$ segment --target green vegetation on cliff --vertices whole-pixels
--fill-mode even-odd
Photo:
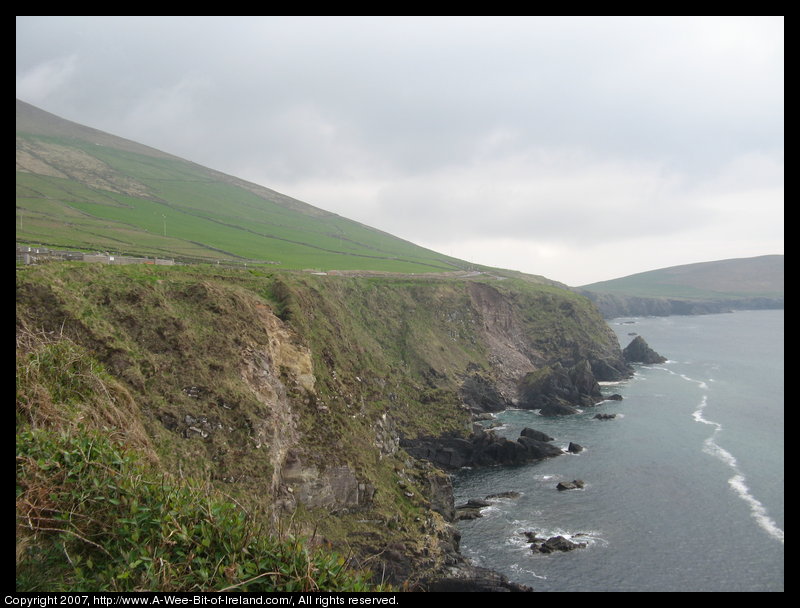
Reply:
[[[366,591],[380,589],[363,574],[350,569],[344,558],[330,551],[310,547],[305,540],[280,537],[219,490],[193,479],[174,478],[143,462],[136,451],[108,437],[109,428],[94,432],[79,428],[70,432],[29,427],[17,433],[17,591],[261,591]]]
[[[377,588],[341,556],[287,533],[273,523],[268,504],[260,504],[260,494],[271,486],[272,465],[268,459],[259,459],[253,443],[260,440],[252,425],[271,422],[256,394],[247,395],[228,364],[237,347],[223,340],[247,341],[246,327],[237,324],[237,289],[232,285],[215,302],[196,281],[170,283],[177,291],[159,292],[159,277],[143,268],[121,272],[96,272],[100,267],[81,265],[22,270],[25,279],[18,286],[17,375],[17,590],[363,590]],[[222,483],[231,468],[251,486],[242,490]],[[203,403],[187,389],[202,381],[211,388],[205,396],[217,401]],[[225,439],[206,431],[220,427],[226,421]],[[184,424],[190,410],[198,419],[191,425]],[[228,297],[228,311],[216,307]],[[182,290],[196,284],[198,292]]]
[[[398,446],[401,438],[469,435],[473,417],[462,396],[467,379],[479,377],[513,399],[522,376],[543,366],[589,361],[598,377],[618,375],[624,364],[614,335],[588,300],[568,291],[529,280],[490,277],[333,276],[258,270],[227,270],[213,266],[108,266],[71,261],[17,269],[18,585],[40,584],[31,565],[42,558],[53,562],[51,587],[221,589],[257,577],[260,585],[361,589],[364,577],[349,570],[356,567],[412,585],[453,563],[454,536],[446,517],[449,481],[429,464],[411,458]],[[118,537],[133,518],[157,511],[170,496],[188,508],[202,491],[210,501],[178,516],[177,528],[158,528],[155,519],[141,525],[155,536],[144,554],[134,552],[131,538]],[[278,561],[294,563],[307,554],[309,579],[267,575],[280,567],[260,560],[258,547],[240,534],[256,528],[284,548]],[[78,507],[75,496],[83,496],[92,477],[118,488]],[[188,541],[175,547],[168,562],[156,537],[180,529]],[[231,543],[241,549],[239,557],[212,564]],[[90,475],[63,476],[72,465],[95,467]],[[109,501],[119,501],[102,519],[92,510]],[[343,561],[316,551],[329,545],[349,559]],[[97,444],[97,459],[76,456]]]

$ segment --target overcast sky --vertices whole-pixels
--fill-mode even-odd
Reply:
[[[517,17],[513,18],[389,17],[34,17],[16,19],[16,97],[50,112],[255,182],[430,248],[474,262],[525,271],[577,285],[685,263],[783,253],[784,157],[784,21],[782,17]]]

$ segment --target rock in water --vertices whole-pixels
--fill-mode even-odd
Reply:
[[[551,553],[555,551],[570,551],[579,548],[586,547],[586,543],[575,543],[561,536],[556,536],[548,539],[541,544],[533,543],[531,546],[532,551],[543,553]]]
[[[491,494],[486,497],[487,499],[504,498],[508,498],[513,499],[521,497],[521,493],[516,491],[505,491],[499,493]]]
[[[615,418],[617,414],[606,414],[600,413],[596,414],[593,418],[595,419],[604,420],[610,420]]]
[[[553,441],[553,437],[551,437],[545,433],[541,431],[536,430],[529,427],[525,427],[520,433],[520,436],[528,437],[536,440],[541,441],[548,442]]]
[[[667,361],[667,359],[650,348],[646,342],[641,336],[637,336],[631,342],[623,351],[623,356],[626,361],[630,363],[640,363],[647,364],[662,363]]]

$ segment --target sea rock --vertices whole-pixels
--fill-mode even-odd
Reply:
[[[594,419],[605,420],[610,420],[615,418],[617,414],[606,414],[598,413],[593,417]]]
[[[564,452],[559,448],[544,441],[540,441],[527,437],[522,436],[516,441],[525,448],[527,454],[534,460],[538,460],[556,456],[561,454]]]
[[[481,510],[477,508],[457,507],[455,513],[455,518],[457,521],[474,519],[482,517]]]
[[[571,482],[567,481],[563,481],[558,483],[556,487],[560,491],[576,489],[585,488],[585,481],[578,479]]]
[[[576,443],[570,441],[567,451],[571,453],[577,453],[575,454],[582,452],[584,448],[580,445]]]
[[[623,398],[622,395],[616,393],[609,396],[606,396],[605,399],[608,400],[620,401],[624,399]]]
[[[563,454],[561,449],[546,442],[522,436],[516,442],[478,427],[472,435],[466,438],[449,436],[408,439],[401,440],[401,446],[413,457],[425,459],[445,469],[455,469],[470,466],[518,465]]]
[[[627,362],[632,363],[653,364],[666,362],[667,359],[650,348],[646,341],[640,336],[636,336],[631,342],[623,351],[623,356]]]
[[[544,416],[551,417],[576,414],[580,411],[576,408],[563,403],[550,403],[540,409],[540,414]]]
[[[564,552],[586,547],[586,543],[576,543],[562,536],[549,537],[546,541],[540,543],[534,542],[531,545],[531,550],[535,552],[548,554],[556,551],[560,551]]]
[[[515,491],[507,491],[488,495],[486,498],[489,500],[499,498],[506,498],[515,499],[520,497],[522,493]]]
[[[431,592],[531,592],[535,590],[531,587],[509,581],[504,575],[488,569],[463,563],[455,567],[448,573],[431,581],[423,581],[419,586],[420,590]]]
[[[490,496],[485,499],[470,499],[465,503],[456,507],[455,510],[455,520],[468,520],[482,517],[481,509],[491,506],[493,503],[489,500]]]
[[[528,427],[526,427],[520,432],[520,436],[527,437],[540,441],[548,442],[553,441],[553,437],[551,437],[545,433]]]
[[[463,505],[456,508],[482,508],[486,507],[491,506],[492,503],[488,500],[478,499],[470,499]]]
[[[538,537],[537,532],[527,531],[521,532],[526,538],[528,542],[533,543],[540,543],[545,541],[546,539]]]

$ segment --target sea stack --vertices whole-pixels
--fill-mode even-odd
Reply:
[[[631,342],[623,351],[623,357],[629,363],[640,363],[644,364],[663,363],[667,361],[667,359],[650,348],[646,341],[640,336],[636,336]]]

